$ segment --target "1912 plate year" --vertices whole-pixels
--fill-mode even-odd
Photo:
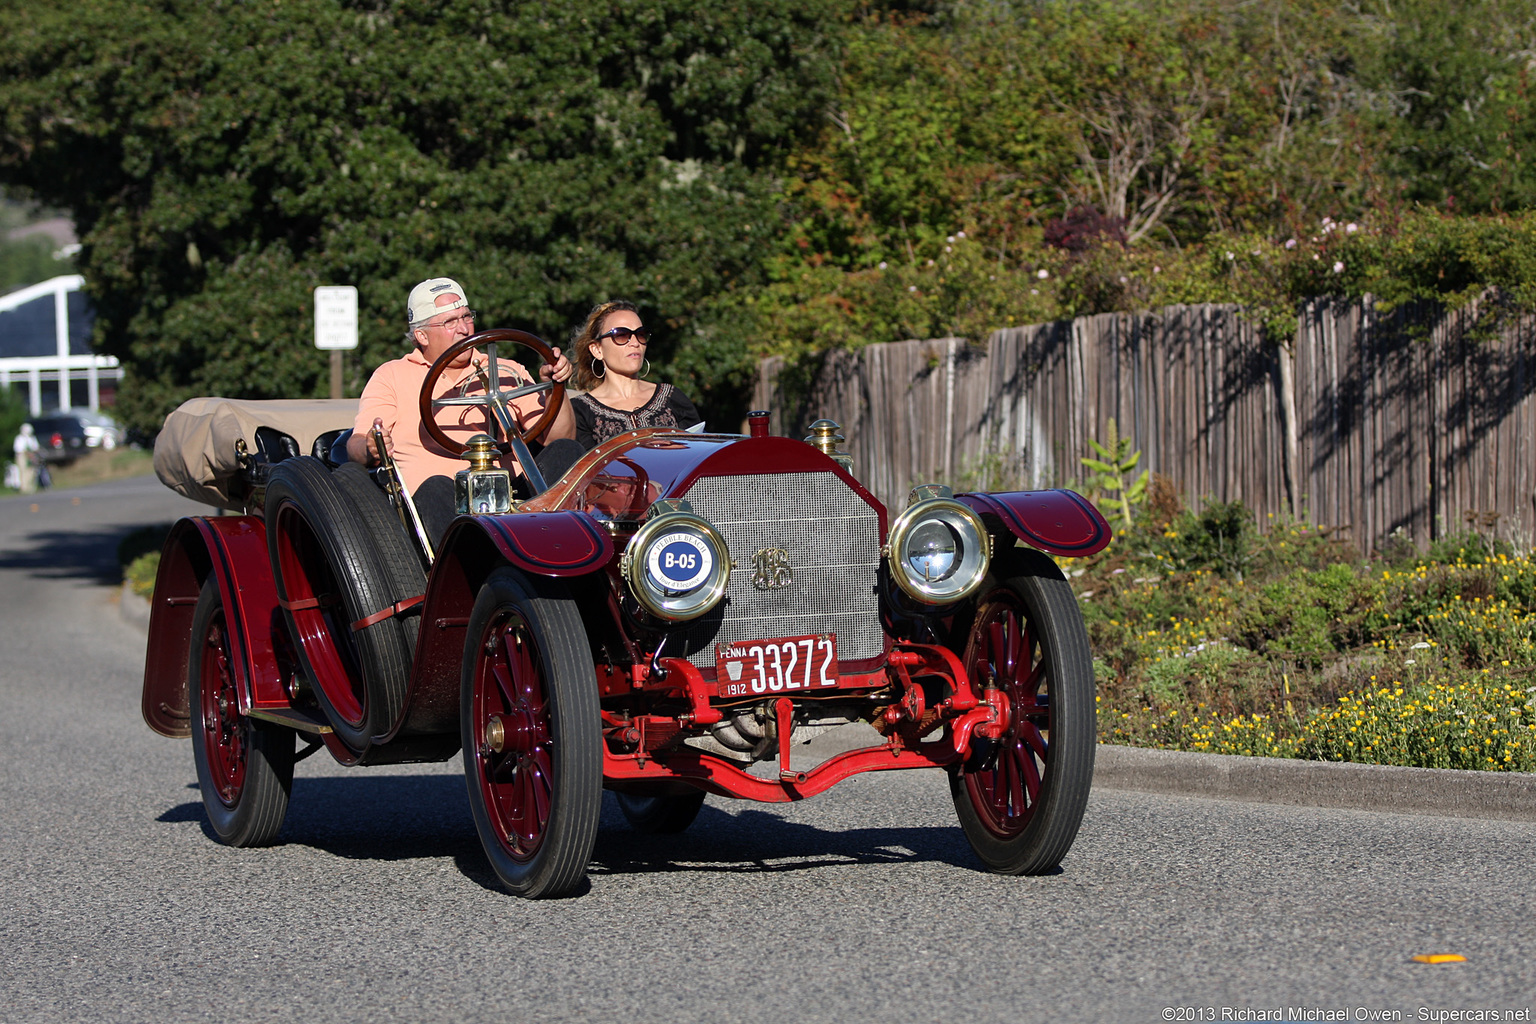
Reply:
[[[717,647],[717,680],[720,697],[734,697],[811,690],[837,686],[839,672],[835,634],[823,634],[737,642]]]

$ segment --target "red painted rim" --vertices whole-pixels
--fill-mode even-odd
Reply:
[[[510,609],[499,614],[484,633],[475,667],[473,715],[477,743],[476,776],[488,817],[503,851],[516,861],[528,861],[538,852],[548,824],[553,798],[552,740],[548,691],[542,676],[541,659],[525,620]],[[500,723],[501,750],[493,750],[488,737],[493,720]]]
[[[1042,650],[1021,600],[1011,590],[998,590],[987,596],[978,611],[968,647],[967,671],[977,687],[1002,689],[1008,711],[1001,737],[994,742],[978,768],[964,772],[966,791],[983,825],[998,838],[1010,838],[1024,831],[1036,809],[1047,764],[1050,713],[1048,673]]]
[[[238,699],[231,660],[224,613],[221,606],[214,614],[202,640],[205,649],[200,660],[200,695],[203,730],[202,741],[210,779],[221,802],[232,809],[238,802],[244,787],[248,752],[246,724],[238,711]]]
[[[350,634],[350,628],[339,600],[340,590],[314,531],[295,505],[285,501],[276,514],[278,565],[283,594],[291,604],[302,604],[323,596],[332,604],[290,611],[297,645],[302,647],[332,709],[346,724],[359,729],[366,718],[366,693],[360,668],[352,651],[339,646],[334,638]]]

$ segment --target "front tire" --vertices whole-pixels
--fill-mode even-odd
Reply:
[[[276,838],[284,819],[291,789],[295,759],[295,734],[290,730],[239,714],[232,646],[218,580],[211,575],[204,585],[193,615],[188,685],[194,760],[202,800],[211,826],[221,841],[235,848],[268,845]]]
[[[963,659],[968,673],[977,688],[996,688],[1006,699],[1008,710],[1002,735],[993,741],[973,736],[971,758],[950,772],[951,792],[962,828],[979,858],[993,871],[1004,874],[1038,874],[1056,869],[1076,838],[1091,787],[1096,739],[1094,684],[1090,649],[1077,602],[1066,580],[1049,557],[1031,549],[1016,549],[997,561],[995,581],[980,597]]]
[[[553,898],[571,894],[583,884],[596,837],[602,796],[601,715],[589,644],[578,611],[562,584],[505,567],[493,572],[477,597],[468,626],[461,690],[461,732],[469,801],[481,843],[499,879],[511,893],[527,898]]]

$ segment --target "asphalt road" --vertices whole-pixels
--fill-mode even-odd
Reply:
[[[301,764],[280,846],[244,852],[211,842],[197,797],[189,745],[150,734],[138,714],[143,637],[117,615],[113,548],[128,527],[198,511],[149,479],[0,503],[0,1021],[657,1021],[678,1022],[1216,1020],[1321,1008],[1361,1020],[1382,1009],[1418,1021],[1450,1009],[1528,1010],[1536,993],[1536,927],[1531,924],[1536,824],[1191,799],[1103,789],[1095,793],[1078,842],[1056,876],[1017,879],[984,874],[957,827],[941,773],[860,776],[801,806],[751,805],[712,798],[689,833],[661,840],[636,836],[607,806],[585,895],[548,904],[517,901],[498,892],[476,842],[457,765],[345,770],[319,755]],[[1467,962],[1430,966],[1411,957],[1458,952]]]

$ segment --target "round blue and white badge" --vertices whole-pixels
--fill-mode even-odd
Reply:
[[[674,592],[685,592],[702,584],[713,570],[713,555],[709,546],[701,537],[688,532],[678,531],[661,536],[651,545],[647,557],[647,569],[652,579],[665,589]]]

